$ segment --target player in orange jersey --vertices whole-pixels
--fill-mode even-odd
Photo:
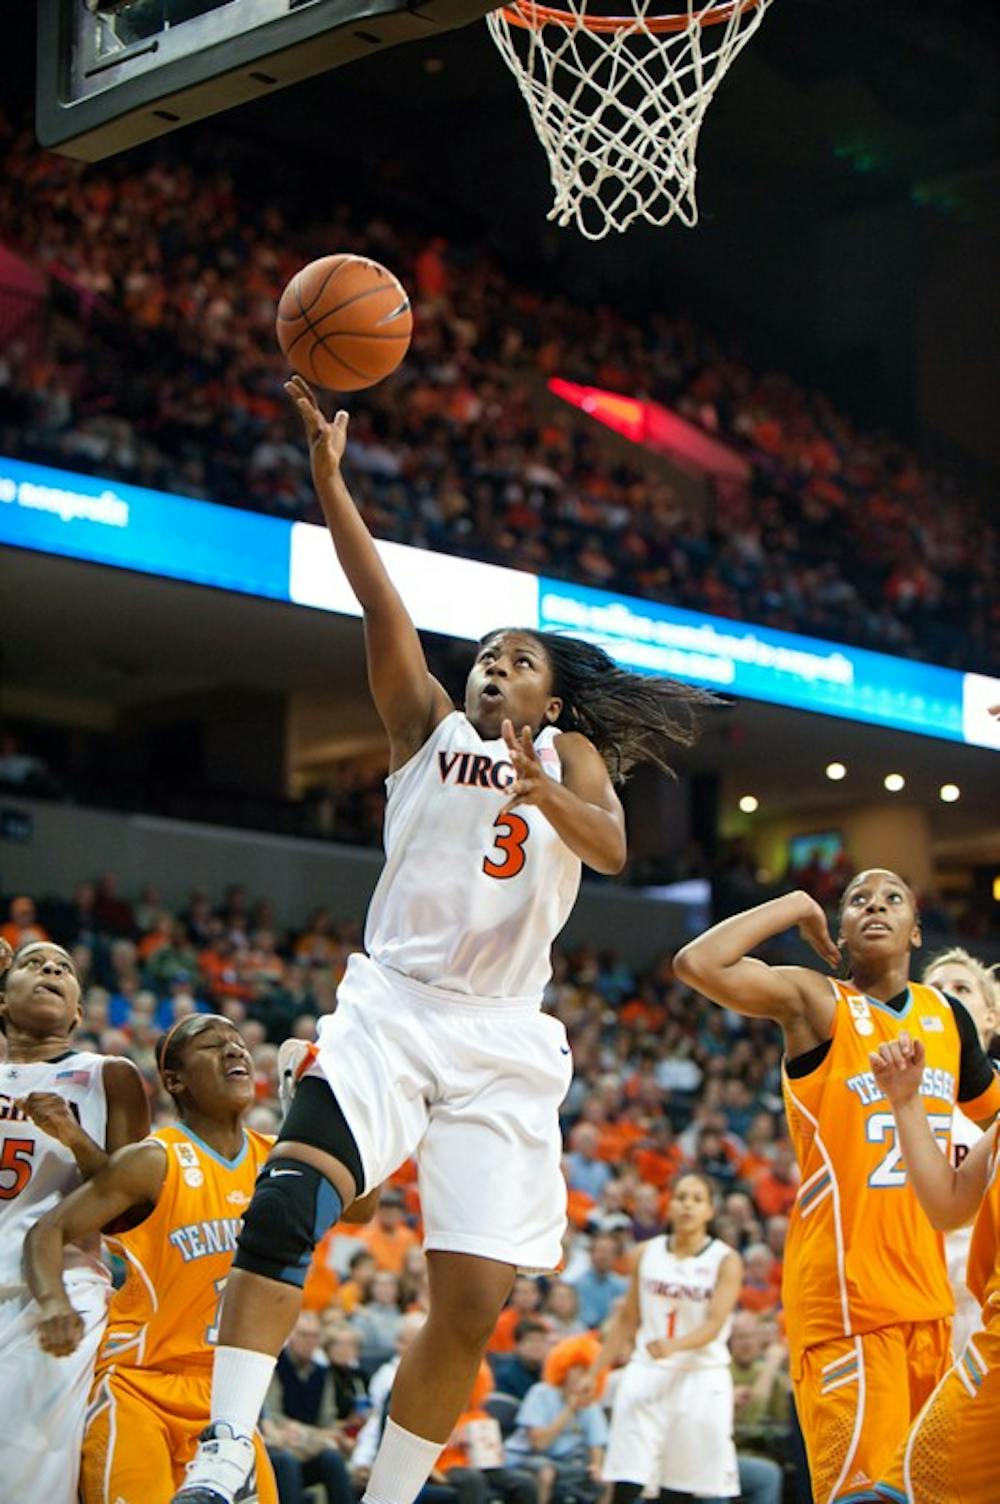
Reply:
[[[929,1224],[908,1181],[891,1112],[873,1073],[868,1053],[908,1032],[921,1040],[927,1059],[919,1096],[931,1129],[946,1148],[956,1099],[972,1119],[988,1123],[1000,1106],[1000,1087],[965,1007],[935,989],[909,980],[910,956],[921,940],[916,901],[907,884],[894,872],[875,868],[850,881],[841,899],[839,942],[834,945],[823,909],[805,892],[793,892],[723,921],[684,948],[674,960],[678,977],[710,998],[747,1016],[772,1018],[784,1028],[783,1086],[789,1129],[802,1176],[785,1247],[783,1294],[796,1403],[807,1447],[816,1504],[862,1500],[888,1464],[900,1439],[948,1366],[952,1301],[941,1237]],[[828,965],[838,965],[845,950],[850,981],[838,981],[801,966],[769,966],[749,953],[794,925]]]
[[[61,1357],[76,1350],[84,1324],[62,1283],[63,1250],[113,1224],[128,1227],[109,1239],[129,1267],[125,1285],[112,1298],[105,1341],[98,1355],[84,1441],[80,1488],[84,1504],[163,1504],[177,1485],[209,1418],[212,1351],[216,1316],[242,1216],[273,1140],[242,1127],[242,1116],[255,1103],[253,1062],[237,1030],[223,1017],[195,1014],[186,1017],[158,1042],[157,1059],[165,1087],[174,1100],[180,1121],[118,1152],[94,1177],[38,1222],[26,1242],[27,1277],[42,1314],[37,1337],[46,1353]],[[263,1444],[256,1438],[257,1489],[261,1504],[276,1504],[277,1496]]]
[[[969,1287],[982,1309],[982,1329],[973,1333],[919,1415],[875,1489],[876,1495],[895,1504],[996,1504],[1000,1471],[1000,1176],[998,1172],[998,1130],[996,1125],[977,1142],[956,1170],[940,1153],[919,1099],[927,1061],[922,1041],[903,1032],[897,1042],[883,1043],[870,1062],[880,1089],[891,1105],[911,1185],[934,1227],[947,1231],[964,1225],[975,1214],[967,1274]]]

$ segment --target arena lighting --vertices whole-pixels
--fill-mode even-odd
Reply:
[[[900,773],[890,773],[885,776],[883,783],[887,791],[894,793],[901,791],[905,786],[905,778]]]
[[[992,885],[992,895],[995,902],[1000,903],[1000,873],[994,877]]]
[[[754,813],[759,807],[759,800],[754,796],[749,794],[741,797],[738,806],[741,812],[748,814]]]
[[[939,796],[943,803],[955,803],[960,797],[960,787],[953,783],[946,783],[939,789]]]
[[[828,779],[835,782],[843,780],[846,776],[847,770],[845,765],[835,761],[828,764],[825,769],[825,773]]]
[[[710,687],[725,697],[753,700],[1000,751],[1000,720],[989,712],[1000,700],[1000,680],[742,621],[718,617],[449,554],[379,540],[377,546],[419,629],[469,641],[496,625],[497,601],[503,602],[503,618],[546,631],[569,632],[601,646],[625,669],[666,675]],[[325,528],[0,456],[0,544],[354,617],[361,615]]]

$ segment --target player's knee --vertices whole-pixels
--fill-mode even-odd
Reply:
[[[284,1283],[301,1287],[304,1283],[316,1243],[339,1218],[342,1210],[341,1197],[331,1182],[312,1166],[291,1157],[276,1157],[261,1170],[239,1237],[233,1266]]]
[[[502,1300],[498,1306],[496,1295],[491,1290],[465,1290],[453,1293],[455,1298],[449,1300],[447,1311],[441,1312],[453,1340],[467,1352],[484,1348],[493,1334],[502,1305]]]

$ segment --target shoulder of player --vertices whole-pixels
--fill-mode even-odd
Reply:
[[[124,1056],[108,1056],[103,1058],[102,1073],[105,1091],[109,1098],[133,1090],[136,1085],[143,1090],[141,1074],[134,1062]]]
[[[115,1151],[99,1174],[134,1193],[137,1198],[154,1201],[162,1188],[168,1165],[167,1143],[154,1134],[138,1142],[129,1144]]]
[[[741,1254],[735,1249],[721,1242],[721,1240],[716,1240],[725,1251],[720,1259],[719,1268],[720,1277],[724,1273],[732,1277],[742,1278],[744,1267],[744,1260]]]

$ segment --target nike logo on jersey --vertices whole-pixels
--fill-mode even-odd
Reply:
[[[512,764],[504,759],[496,760],[484,754],[474,754],[467,751],[448,753],[440,750],[438,754],[440,776],[443,783],[452,783],[459,786],[476,787],[498,791],[504,791],[516,780]]]

